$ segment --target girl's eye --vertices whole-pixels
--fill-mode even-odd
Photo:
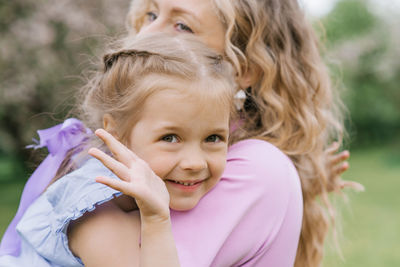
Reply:
[[[211,135],[207,137],[205,141],[208,142],[216,143],[221,141],[223,139],[219,136],[214,134],[215,135]]]
[[[173,135],[172,134],[164,136],[160,139],[163,141],[171,143],[177,143],[178,141],[178,139],[176,135]]]
[[[194,33],[192,29],[183,23],[179,22],[177,22],[175,26],[178,31],[182,31],[190,33]]]
[[[146,13],[148,20],[149,21],[151,22],[157,19],[157,15],[153,12],[148,12]]]

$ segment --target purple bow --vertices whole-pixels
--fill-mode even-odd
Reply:
[[[78,146],[92,134],[91,130],[85,127],[81,121],[75,118],[71,118],[64,121],[63,123],[44,130],[37,130],[41,142],[37,145],[31,145],[27,147],[36,149],[44,147],[48,148],[49,154],[34,172],[28,180],[24,188],[17,213],[5,232],[0,245],[0,256],[5,255],[10,255],[17,256],[20,254],[21,240],[15,228],[28,207],[32,204],[45,189],[55,175],[69,150]]]

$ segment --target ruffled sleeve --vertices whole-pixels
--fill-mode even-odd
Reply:
[[[32,246],[40,255],[53,264],[64,266],[84,266],[79,258],[75,257],[69,249],[67,234],[67,229],[71,220],[76,220],[85,213],[94,210],[96,206],[108,201],[113,198],[123,194],[102,184],[95,182],[95,177],[100,175],[111,177],[118,179],[114,174],[105,167],[96,159],[90,159],[80,168],[60,179],[48,188],[29,208],[24,215],[17,227],[18,232],[24,240]]]

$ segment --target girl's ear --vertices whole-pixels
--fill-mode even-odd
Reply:
[[[117,135],[116,127],[116,123],[112,116],[109,114],[105,114],[103,117],[103,127],[104,129],[115,137],[119,137]]]

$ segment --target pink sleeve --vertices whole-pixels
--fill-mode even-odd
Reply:
[[[267,142],[259,140],[252,139],[239,142],[229,148],[227,166],[221,180],[199,203],[193,210],[183,212],[171,211],[174,236],[182,266],[283,266],[293,266],[299,238],[302,220],[302,197],[300,184],[297,172],[289,158],[284,155],[280,150]]]

